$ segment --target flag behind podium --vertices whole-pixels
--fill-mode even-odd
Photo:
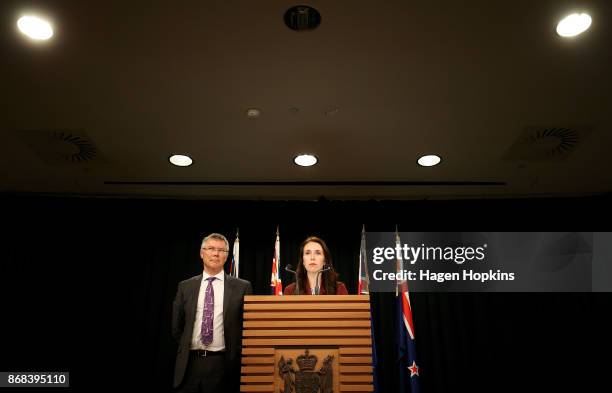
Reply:
[[[360,295],[365,294],[363,295],[369,294],[369,277],[367,267],[367,254],[366,243],[365,226],[362,226],[361,243],[360,249],[359,264],[358,291],[356,292]],[[373,392],[378,393],[379,391],[377,373],[377,357],[375,339],[374,321],[372,318],[372,304],[370,299],[371,334],[372,342],[372,361],[373,383]]]
[[[367,267],[367,255],[365,233],[365,225],[362,226],[361,242],[359,260],[359,274],[358,289],[357,294],[369,294],[369,277]]]
[[[239,235],[237,230],[236,238],[234,242],[233,247],[232,259],[230,269],[230,275],[233,277],[239,277]]]
[[[398,281],[396,294],[397,304],[397,335],[398,355],[396,363],[399,380],[398,393],[420,393],[419,369],[415,342],[414,327],[413,322],[407,282],[405,281]],[[397,272],[403,271],[403,260],[397,258]],[[399,235],[396,229],[396,247],[401,247]]]
[[[275,251],[272,265],[271,280],[270,287],[271,285],[271,295],[283,295],[282,288],[282,284],[279,273],[280,269],[280,249],[279,232],[277,227],[275,246]]]

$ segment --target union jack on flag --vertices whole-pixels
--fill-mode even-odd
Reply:
[[[408,392],[415,393],[420,393],[419,369],[416,351],[414,328],[410,301],[408,291],[408,283],[404,280],[397,282],[396,294],[398,311],[397,326],[397,336],[398,354],[396,364],[399,377],[398,392],[404,393]],[[403,259],[397,258],[397,272],[403,271]],[[401,248],[399,234],[396,228],[396,249]]]

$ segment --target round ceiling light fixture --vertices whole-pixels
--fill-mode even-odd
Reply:
[[[169,157],[169,160],[173,165],[183,167],[190,166],[193,162],[193,161],[189,156],[185,155],[176,154]]]
[[[260,116],[261,112],[259,109],[255,108],[249,108],[246,113],[247,117],[252,118],[257,118]]]
[[[308,154],[303,154],[296,156],[294,159],[294,163],[300,166],[305,167],[309,167],[315,165],[318,161],[318,160],[314,155]]]
[[[429,167],[437,165],[441,162],[441,158],[439,156],[435,155],[424,155],[417,160],[418,164],[424,167]]]
[[[27,15],[18,19],[17,24],[18,27],[21,32],[33,40],[42,41],[50,39],[54,33],[51,24],[46,20],[35,16]]]
[[[556,30],[558,35],[565,37],[573,37],[578,35],[582,33],[588,29],[591,25],[592,21],[591,16],[585,13],[577,14],[579,13],[574,13],[562,19],[558,24]]]

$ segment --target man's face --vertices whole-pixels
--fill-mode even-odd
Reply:
[[[225,242],[223,240],[213,239],[209,239],[200,250],[200,255],[203,261],[205,271],[210,275],[214,275],[220,272],[223,268],[224,264],[227,259],[228,253]]]

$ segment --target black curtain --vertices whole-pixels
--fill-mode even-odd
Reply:
[[[268,294],[276,228],[280,226],[282,266],[297,261],[298,246],[306,236],[317,235],[325,239],[331,249],[335,267],[351,293],[356,292],[361,225],[365,223],[368,231],[394,231],[396,223],[401,231],[507,231],[604,230],[609,227],[610,196],[580,198],[438,201],[288,202],[152,200],[26,196],[5,194],[0,197],[3,214],[2,278],[1,371],[70,371],[72,390],[131,388],[135,390],[170,391],[176,347],[170,336],[170,313],[177,282],[200,273],[202,268],[198,253],[202,237],[211,232],[221,232],[232,242],[236,231],[240,227],[241,277],[251,281],[256,294]],[[560,391],[581,390],[607,373],[595,360],[601,355],[608,356],[610,324],[606,318],[612,299],[608,293],[412,293],[411,297],[424,392],[479,391],[526,391],[535,388]],[[378,377],[382,392],[397,392],[394,336],[395,294],[377,293],[371,295],[379,363]],[[291,282],[290,275],[281,274],[285,285]]]

